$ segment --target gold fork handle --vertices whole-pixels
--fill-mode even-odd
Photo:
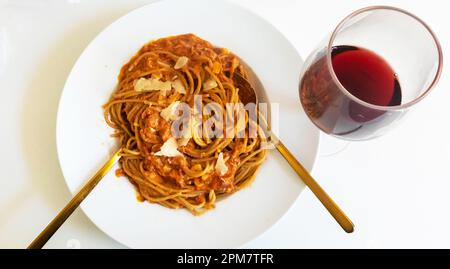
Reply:
[[[320,201],[339,224],[345,232],[350,233],[354,232],[354,225],[350,219],[346,215],[332,199],[325,191],[314,179],[309,173],[296,159],[292,154],[278,138],[275,144],[277,149],[283,156],[303,181]]]
[[[28,249],[41,249],[46,243],[60,227],[75,210],[94,188],[113,166],[119,156],[120,150],[118,150],[83,187],[45,228],[33,241],[28,247]]]

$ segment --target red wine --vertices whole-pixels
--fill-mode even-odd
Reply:
[[[332,49],[332,61],[333,69],[339,81],[345,88],[348,91],[359,99],[371,104],[382,106],[395,106],[401,104],[401,100],[402,96],[399,82],[395,73],[386,61],[375,53],[369,50],[352,46],[339,46]]]
[[[324,132],[353,139],[362,139],[370,137],[385,125],[399,116],[399,113],[391,112],[387,113],[385,109],[374,109],[355,101],[343,92],[332,77],[328,68],[326,55],[322,54],[310,64],[303,76],[300,86],[300,98],[305,111],[314,123]],[[332,68],[341,85],[353,96],[367,103],[380,106],[392,106],[401,105],[402,95],[400,84],[396,74],[389,64],[382,57],[371,51],[363,48],[352,46],[337,46],[332,49]]]

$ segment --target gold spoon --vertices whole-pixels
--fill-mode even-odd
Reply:
[[[302,180],[320,201],[339,224],[345,232],[350,233],[354,232],[354,225],[350,219],[346,215],[310,174],[296,159],[286,147],[273,133],[269,131],[268,135],[274,143],[276,148],[282,155]],[[258,101],[256,92],[252,85],[256,85],[256,89],[261,95],[265,92],[261,83],[256,75],[251,68],[247,65],[241,59],[241,63],[245,66],[249,74],[249,80],[245,79],[239,72],[234,72],[233,80],[236,84],[236,86],[239,90],[239,96],[243,104],[253,103],[257,104]]]

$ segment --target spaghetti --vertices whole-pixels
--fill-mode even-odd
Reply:
[[[136,188],[140,199],[172,208],[185,208],[195,215],[203,214],[206,210],[213,208],[217,197],[235,192],[249,184],[253,179],[266,154],[263,145],[265,140],[262,132],[258,132],[256,137],[250,137],[248,129],[253,123],[246,110],[243,123],[245,131],[243,137],[238,137],[235,132],[227,132],[225,137],[211,137],[197,134],[195,127],[188,130],[188,136],[174,137],[170,127],[178,114],[170,113],[174,105],[182,102],[194,107],[194,96],[201,96],[201,101],[203,106],[214,102],[225,110],[226,104],[240,104],[239,90],[233,81],[233,76],[236,71],[246,78],[247,73],[237,57],[226,49],[213,47],[210,43],[192,34],[187,34],[155,40],[147,44],[126,64],[122,68],[118,78],[118,87],[104,106],[104,117],[109,126],[115,130],[113,136],[118,138],[121,148],[120,169],[115,173],[125,175]]]

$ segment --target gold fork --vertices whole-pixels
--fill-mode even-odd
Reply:
[[[310,174],[301,164],[275,134],[274,135],[269,129],[267,135],[272,140],[275,147],[285,159],[305,184],[313,193],[338,223],[346,233],[351,233],[354,231],[354,225],[350,219]],[[258,104],[258,98],[257,91],[261,94],[264,90],[261,82],[251,68],[241,59],[241,63],[245,66],[248,72],[248,79],[243,77],[239,72],[235,72],[233,79],[239,89],[239,96],[244,105],[248,103]]]

